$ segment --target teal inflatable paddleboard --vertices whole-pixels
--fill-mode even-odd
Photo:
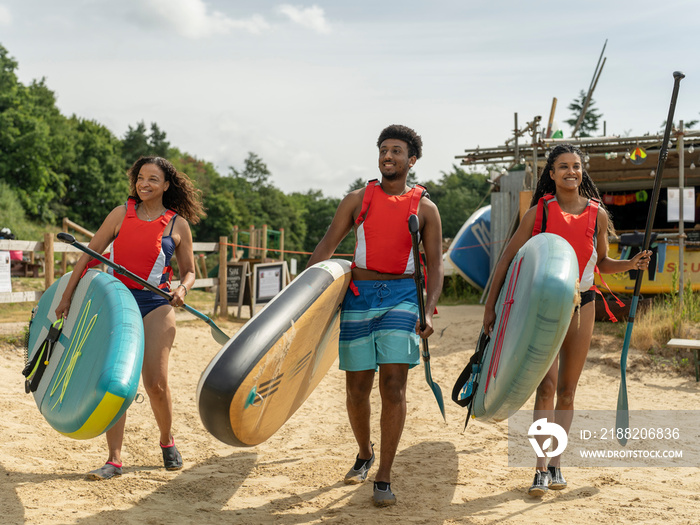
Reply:
[[[93,438],[108,430],[124,413],[136,396],[143,359],[144,342],[143,323],[138,307],[132,295],[122,283],[108,274],[95,270],[88,270],[80,281],[74,293],[69,314],[63,323],[56,321],[55,312],[71,274],[67,274],[53,284],[41,297],[30,324],[25,374],[27,391],[32,393],[42,415],[53,428],[64,435],[77,439]]]
[[[477,351],[455,385],[452,400],[465,407],[469,401],[472,416],[478,419],[501,421],[520,408],[530,397],[553,364],[565,337],[578,299],[578,265],[575,253],[571,245],[560,236],[549,233],[542,233],[529,239],[517,253],[510,266],[496,304],[496,319],[491,338],[485,337],[482,330]]]

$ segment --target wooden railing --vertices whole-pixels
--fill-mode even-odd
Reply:
[[[54,254],[59,253],[64,255],[68,253],[83,253],[74,246],[54,241],[54,234],[45,232],[43,241],[8,240],[0,239],[0,251],[7,251],[16,250],[30,253],[32,260],[36,260],[36,252],[43,252],[44,290],[48,289],[53,283],[55,279],[54,266]],[[206,288],[218,285],[219,278],[208,278],[203,253],[214,253],[220,251],[218,243],[213,242],[209,243],[193,243],[193,249],[195,256],[196,279],[193,288]],[[44,291],[33,291],[31,292],[10,292],[0,293],[0,303],[34,302],[39,300]],[[62,257],[61,268],[65,275],[65,257]],[[180,281],[173,281],[172,286],[177,286]],[[225,245],[221,249],[226,255],[226,247]],[[50,264],[45,263],[50,260]]]

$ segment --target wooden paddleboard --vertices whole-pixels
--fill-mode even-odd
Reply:
[[[138,307],[132,295],[122,283],[108,274],[95,270],[88,270],[75,289],[70,309],[43,375],[33,396],[41,413],[50,425],[60,433],[75,439],[88,439],[98,436],[110,428],[123,414],[136,396],[142,366],[144,346],[143,323]],[[45,291],[34,311],[29,330],[27,359],[31,359],[40,348],[56,318],[54,313],[70,277],[69,272]]]
[[[204,427],[219,440],[232,446],[254,446],[268,439],[292,416],[322,379],[337,357],[339,329],[340,307],[351,278],[349,261],[333,259],[316,264],[305,270],[242,327],[212,360],[201,376],[197,391],[197,404]]]
[[[462,226],[449,247],[445,255],[457,272],[469,283],[482,291],[487,284],[490,272],[490,226],[491,206],[489,205],[474,212]]]
[[[528,400],[548,371],[557,355],[568,329],[578,298],[578,265],[575,253],[571,245],[560,236],[549,233],[542,233],[529,239],[517,253],[511,264],[497,301],[495,325],[489,342],[485,349],[480,371],[477,378],[478,385],[474,396],[472,414],[476,419],[492,419],[498,421],[506,419],[511,411],[517,410]]]

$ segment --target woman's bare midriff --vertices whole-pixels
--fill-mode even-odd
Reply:
[[[383,273],[375,271],[356,267],[352,269],[352,276],[353,280],[386,280],[409,279],[413,278],[413,274],[397,274]]]

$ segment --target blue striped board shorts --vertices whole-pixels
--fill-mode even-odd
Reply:
[[[380,364],[408,364],[410,369],[420,363],[419,338],[414,329],[418,318],[417,292],[414,279],[396,279],[398,280],[360,281],[352,281],[343,301],[340,318],[339,353],[339,369],[347,371],[377,370]],[[360,295],[355,295],[353,288],[358,291]]]

